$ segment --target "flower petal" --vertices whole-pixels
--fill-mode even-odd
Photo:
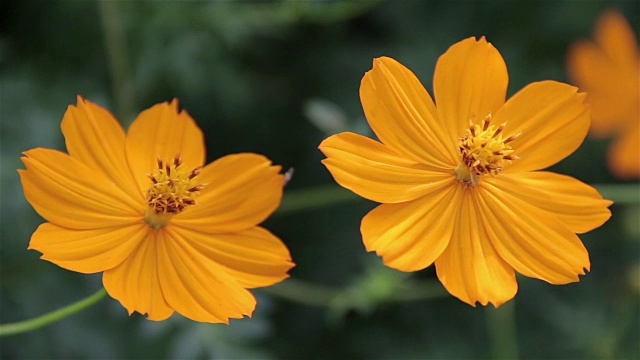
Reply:
[[[438,278],[449,292],[461,300],[473,306],[478,302],[485,306],[490,302],[497,307],[514,297],[518,289],[514,269],[501,258],[494,248],[485,229],[483,223],[478,219],[479,214],[472,197],[476,196],[474,190],[466,192],[463,197],[459,216],[455,220],[456,224],[449,245],[439,258],[435,261]]]
[[[254,227],[236,233],[220,234],[209,234],[186,228],[179,228],[179,232],[193,249],[207,258],[225,267],[224,271],[238,282],[240,286],[247,288],[263,287],[277,283],[288,277],[287,271],[293,267],[288,249],[281,240],[262,227]]]
[[[26,166],[26,170],[18,170],[21,180],[25,197],[34,208],[43,218],[56,225],[72,229],[91,229],[109,227],[122,226],[140,221],[142,217],[143,205],[135,202],[109,179],[104,178],[103,174],[86,166],[68,155],[58,151],[38,148],[27,151],[21,159]]]
[[[609,75],[606,84],[602,82],[598,83],[599,87],[584,88],[588,93],[587,100],[591,105],[594,116],[594,120],[592,124],[606,122],[622,123],[628,126],[637,125],[640,119],[640,64],[638,44],[634,31],[623,15],[619,12],[614,10],[607,10],[599,17],[594,32],[594,41],[608,62],[606,68],[598,67],[598,71],[591,70],[589,76],[596,74],[601,81],[603,75]],[[614,112],[617,107],[623,112],[619,114],[609,114],[614,117],[600,117],[600,105],[614,109],[607,110]],[[633,151],[638,152],[638,146]],[[598,97],[605,96],[604,100]]]
[[[391,58],[381,57],[374,60],[372,69],[366,73],[361,82],[360,91],[360,97],[365,115],[371,127],[382,143],[417,162],[426,162],[434,167],[449,168],[455,165],[457,159],[454,145],[455,135],[447,132],[439,120],[435,106],[430,96],[424,87],[412,72],[401,64]]]
[[[591,134],[602,137],[623,130],[625,124],[631,121],[638,121],[640,90],[638,84],[639,79],[637,62],[632,66],[626,66],[611,58],[619,56],[619,54],[608,54],[602,48],[591,42],[582,41],[575,44],[569,50],[567,59],[568,75],[575,84],[583,91],[587,92],[586,102],[589,103],[592,113],[592,121],[590,129]]]
[[[77,106],[70,105],[65,113],[61,126],[65,138],[66,146],[71,157],[75,158],[88,167],[100,171],[108,178],[122,188],[127,195],[132,197],[134,201],[143,202],[144,199],[132,176],[125,157],[125,134],[121,126],[111,113],[99,106],[78,96]]]
[[[454,224],[452,219],[456,218],[463,194],[462,188],[456,183],[435,189],[429,194],[409,202],[394,204],[382,204],[371,211],[362,219],[361,230],[364,243],[367,251],[374,251],[383,258],[383,263],[388,266],[403,271],[416,271],[428,267],[438,258],[450,242]]]
[[[141,190],[146,191],[150,183],[147,175],[157,168],[157,161],[159,157],[164,161],[172,161],[177,154],[181,155],[183,166],[190,169],[204,165],[206,154],[203,133],[189,114],[185,111],[178,111],[178,102],[174,99],[170,104],[166,102],[158,104],[142,112],[130,126],[126,139],[126,155],[134,176]]]
[[[145,236],[150,227],[145,223],[141,222],[140,224],[122,227],[81,230],[73,230],[57,226],[50,223],[45,223],[39,226],[32,236],[29,247],[42,253],[42,258],[66,269],[83,273],[92,273],[104,271],[116,267],[124,261]]]
[[[494,114],[504,104],[509,79],[505,62],[496,48],[483,37],[478,41],[473,36],[453,45],[438,59],[435,70],[433,82],[434,91],[439,118],[443,125],[447,127],[446,131],[451,141],[451,149],[457,150],[458,138],[463,136],[471,121],[478,123],[489,114]]]
[[[635,127],[631,127],[630,130],[620,135],[618,139],[615,140],[608,150],[608,164],[611,171],[615,176],[620,178],[635,179],[640,178],[640,133],[639,122],[637,122]]]
[[[604,200],[596,189],[571,177],[549,172],[526,172],[505,174],[491,178],[485,180],[509,196],[517,198],[531,205],[548,212],[553,216],[561,221],[575,233],[584,233],[600,226],[610,218],[611,212],[607,207],[613,203],[608,200]]]
[[[517,139],[510,143],[514,150],[514,154],[520,158],[504,169],[505,172],[518,172],[542,169],[553,165],[575,151],[582,143],[588,131],[590,122],[590,116],[588,108],[583,102],[585,97],[585,93],[577,93],[577,88],[569,85],[553,81],[543,81],[529,84],[513,96],[507,102],[495,115],[494,119],[497,124],[507,123],[504,131],[505,137],[520,133]]]
[[[271,161],[262,155],[247,153],[226,155],[206,166],[198,177],[200,182],[207,184],[196,199],[200,205],[191,207],[186,211],[174,217],[171,222],[182,227],[189,227],[205,233],[225,233],[238,231],[252,227],[265,220],[279,205],[281,200],[284,181],[284,176],[278,173],[282,167],[271,165]]]
[[[173,227],[161,232],[163,241],[159,243],[158,259],[159,263],[159,271],[163,293],[170,306],[181,314],[195,321],[218,323],[223,322],[228,324],[230,318],[241,318],[245,315],[251,316],[256,305],[256,301],[252,294],[244,288],[227,273],[225,267],[208,258],[193,247],[189,243],[183,236],[179,228]]]
[[[579,238],[560,220],[545,210],[540,209],[504,192],[487,182],[482,182],[477,185],[478,193],[475,199],[477,208],[488,236],[499,255],[518,272],[526,276],[541,279],[553,284],[563,284],[579,281],[578,275],[585,275],[584,269],[590,270],[589,255]]]
[[[609,58],[618,65],[637,68],[639,53],[635,34],[632,28],[625,18],[620,12],[613,10],[607,10],[599,17],[595,27],[594,36],[594,40]]]
[[[159,244],[164,240],[160,235],[163,231],[148,231],[133,253],[117,267],[107,270],[103,274],[103,284],[110,296],[118,300],[131,314],[135,311],[141,314],[148,314],[148,319],[158,321],[166,319],[172,315],[174,311],[168,304],[161,288],[158,271],[161,266],[166,265],[159,261]]]
[[[353,133],[342,133],[328,138],[321,143],[319,148],[327,157],[323,162],[340,185],[370,200],[383,203],[394,203],[414,200],[429,192],[431,188],[441,186],[443,182],[450,182],[454,175],[405,158],[389,147],[372,139]]]

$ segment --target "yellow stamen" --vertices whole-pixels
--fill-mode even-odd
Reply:
[[[515,140],[520,134],[512,135],[503,140],[502,133],[506,126],[506,122],[498,126],[490,125],[492,116],[489,113],[483,120],[481,125],[470,123],[465,135],[459,139],[460,162],[455,170],[458,181],[466,185],[476,185],[480,177],[488,174],[492,176],[496,175],[507,165],[519,158],[513,153],[514,151],[508,143]]]
[[[200,166],[190,171],[186,171],[182,166],[182,160],[178,153],[172,162],[164,162],[159,157],[157,161],[158,169],[152,174],[148,175],[151,183],[146,193],[146,199],[147,207],[145,213],[145,219],[150,226],[155,229],[159,229],[167,225],[171,218],[185,210],[187,207],[198,204],[194,198],[205,186],[205,184],[198,184],[196,178],[201,170]]]

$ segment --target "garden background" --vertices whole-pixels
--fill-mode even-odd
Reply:
[[[382,267],[380,259],[364,250],[359,231],[360,219],[375,205],[337,186],[322,163],[318,143],[331,134],[347,130],[370,135],[357,92],[363,74],[371,68],[373,57],[391,56],[413,70],[430,92],[435,61],[449,46],[468,36],[485,36],[504,56],[510,75],[509,96],[530,82],[549,79],[567,82],[564,55],[573,41],[590,37],[595,19],[607,7],[621,10],[637,33],[640,28],[640,3],[636,1],[563,0],[463,1],[261,1],[64,1],[8,0],[0,2],[0,164],[1,196],[0,237],[0,324],[38,316],[88,296],[101,288],[101,274],[87,275],[67,271],[39,258],[39,252],[26,250],[31,234],[42,221],[23,196],[16,168],[22,168],[21,152],[38,146],[65,150],[59,123],[68,105],[75,103],[78,94],[111,110],[126,128],[139,112],[157,103],[177,98],[205,132],[209,162],[231,152],[257,152],[296,172],[286,187],[282,208],[263,224],[287,244],[296,263],[291,279],[271,288],[254,290],[259,303],[252,319],[232,320],[231,326],[195,323],[176,314],[165,322],[152,322],[137,314],[130,316],[117,301],[108,297],[87,310],[33,332],[0,338],[1,359],[51,358],[301,358],[316,359],[501,358],[517,353],[524,359],[636,359],[640,357],[640,192],[608,174],[605,159],[607,141],[588,139],[579,150],[551,169],[591,184],[622,199],[611,207],[613,216],[604,226],[581,236],[590,254],[593,269],[577,283],[559,287],[520,276],[517,297],[502,307],[472,307],[443,292],[432,267],[410,275]],[[618,195],[621,184],[629,195]]]

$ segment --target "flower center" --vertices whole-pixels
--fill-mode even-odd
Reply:
[[[159,229],[167,225],[170,219],[175,215],[180,213],[190,206],[198,203],[193,199],[205,185],[197,183],[196,178],[203,167],[199,166],[189,172],[181,167],[182,161],[178,153],[175,157],[172,162],[164,162],[158,157],[158,169],[152,174],[148,174],[151,184],[146,193],[146,201],[147,207],[145,213],[145,219],[148,224],[155,229]]]
[[[475,185],[481,176],[488,174],[495,176],[507,165],[518,158],[508,143],[514,141],[520,134],[513,135],[503,140],[502,130],[504,130],[506,123],[496,126],[490,124],[492,116],[489,113],[484,119],[481,124],[476,124],[470,123],[465,135],[459,139],[460,163],[455,170],[458,182],[468,185]]]

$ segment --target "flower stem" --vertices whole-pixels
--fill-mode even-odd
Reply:
[[[488,307],[485,310],[487,331],[490,344],[490,357],[494,359],[508,359],[513,360],[518,359],[518,352],[516,326],[515,311],[515,300],[513,299],[496,309]]]
[[[591,185],[599,191],[604,198],[614,201],[614,203],[619,204],[640,204],[640,183],[633,184],[597,184]]]
[[[99,1],[98,3],[104,39],[112,86],[112,95],[115,103],[116,115],[120,120],[127,119],[135,114],[135,91],[130,69],[128,55],[126,40],[126,32],[123,25],[120,9],[120,3],[116,1]]]
[[[0,336],[7,336],[32,331],[54,322],[61,320],[90,306],[96,303],[106,295],[106,291],[103,287],[102,289],[90,296],[84,299],[52,312],[32,319],[6,324],[0,324]]]
[[[318,208],[363,199],[350,191],[336,185],[325,185],[299,190],[285,191],[281,206],[274,215],[281,215]]]
[[[289,278],[282,282],[269,287],[261,288],[264,291],[280,298],[305,305],[330,308],[339,304],[336,300],[340,299],[344,300],[346,295],[354,295],[353,292],[357,292],[358,294],[370,299],[372,298],[372,294],[368,293],[369,288],[356,285],[342,288],[316,284],[293,278]],[[409,280],[403,287],[394,291],[392,296],[382,297],[377,301],[394,302],[403,302],[425,300],[448,296],[448,294],[440,284],[436,280],[416,281]],[[350,306],[356,306],[357,300],[362,297],[357,295],[348,297],[354,300],[354,304],[347,304]]]
[[[329,305],[333,299],[339,295],[341,291],[339,289],[328,286],[315,284],[293,278],[289,278],[284,281],[269,287],[261,288],[266,292],[284,299],[306,305],[323,307]]]
[[[350,191],[336,185],[322,185],[322,186],[286,191],[281,205],[274,215],[277,216],[334,205],[363,199]],[[640,204],[640,184],[594,184],[593,186],[602,194],[604,198],[611,200],[618,204]]]

